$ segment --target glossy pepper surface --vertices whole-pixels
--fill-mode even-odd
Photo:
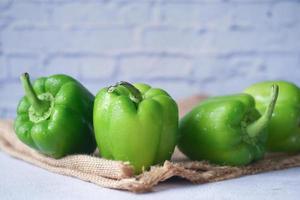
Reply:
[[[17,136],[22,142],[35,149],[54,158],[59,158],[68,154],[81,153],[90,153],[94,151],[96,147],[96,143],[94,138],[92,122],[92,117],[94,96],[76,80],[66,75],[55,75],[48,77],[38,78],[33,85],[30,83],[29,76],[26,72],[21,77],[22,84],[25,90],[25,95],[19,103],[17,110],[17,116],[14,124],[14,128]]]
[[[182,119],[179,126],[180,132],[179,149],[190,158],[194,160],[207,160],[213,163],[224,165],[231,165],[235,166],[244,165],[263,157],[265,150],[265,144],[267,137],[267,133],[264,129],[268,123],[274,108],[278,92],[278,87],[274,86],[272,90],[272,98],[266,111],[262,116],[259,113],[255,108],[255,102],[252,96],[245,94],[240,94],[228,96],[214,97],[206,100],[202,102],[197,106]]]
[[[254,84],[245,90],[246,93],[251,94],[255,98],[256,102],[256,107],[261,113],[265,111],[267,107],[267,92],[270,85],[275,84],[279,85],[280,91],[276,107],[268,128],[269,136],[267,142],[267,148],[269,151],[282,152],[289,152],[291,153],[300,151],[300,89],[294,84],[289,82],[283,81],[267,81]]]
[[[152,88],[148,85],[144,84],[136,84],[132,85],[126,82],[119,82],[116,85],[100,90],[95,99],[94,110],[94,123],[96,139],[102,157],[109,159],[127,161],[135,168],[135,172],[139,173],[149,168],[149,166],[160,163],[170,158],[174,150],[177,141],[178,131],[178,110],[176,102],[162,89]]]

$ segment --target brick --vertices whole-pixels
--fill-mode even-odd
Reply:
[[[256,4],[265,3],[269,3],[271,6],[271,4],[276,3],[279,1],[277,0],[222,0],[224,1],[236,3],[241,4]],[[290,0],[292,1],[294,0]]]
[[[129,29],[119,28],[106,28],[108,29],[85,30],[73,30],[65,31],[67,30],[37,29],[6,30],[2,32],[3,49],[8,52],[32,52],[32,53],[49,52],[103,52],[120,50],[134,47],[133,31]]]
[[[103,79],[107,79],[113,76],[115,71],[115,62],[112,60],[114,59],[106,58],[84,58],[80,59],[81,66],[80,67],[80,72],[83,79],[98,79],[96,80]]]
[[[13,22],[13,18],[12,17],[2,16],[0,14],[0,31],[4,29],[8,26]]]
[[[3,15],[13,17],[14,19],[14,25],[35,24],[35,25],[46,24],[48,23],[50,14],[51,12],[51,6],[50,6],[46,4],[22,1],[14,1],[11,5],[9,9],[5,9],[2,13]]]
[[[143,45],[146,49],[153,50],[179,51],[193,53],[225,53],[249,51],[262,51],[260,52],[269,51],[300,51],[300,43],[295,42],[295,38],[299,35],[300,29],[293,27],[295,28],[283,29],[279,29],[275,31],[244,31],[240,30],[230,31],[217,31],[213,33],[207,32],[203,33],[199,33],[195,30],[191,29],[185,30],[165,28],[156,28],[148,29],[144,34]]]
[[[265,80],[263,79],[258,79],[260,78],[254,79],[249,79],[248,77],[238,76],[234,76],[234,74],[228,77],[219,76],[212,79],[208,81],[203,81],[195,84],[199,87],[199,89],[198,93],[203,94],[205,94],[211,96],[222,95],[226,95],[240,93],[247,87],[255,82]]]
[[[66,46],[64,38],[67,35],[62,35],[59,31],[47,30],[26,29],[24,30],[6,30],[2,32],[2,36],[3,48],[6,52],[32,52],[36,53],[41,52],[46,52],[50,50],[58,50],[62,49],[62,48],[65,44]]]
[[[299,69],[300,63],[300,55],[283,55],[279,56],[274,55],[270,56],[269,56],[265,59],[266,73],[268,73],[268,79],[274,79],[279,80],[277,79],[287,80],[296,83],[299,87],[300,85],[300,78],[299,80],[300,74],[300,67]]]
[[[296,84],[300,84],[298,77],[300,76],[300,72],[299,68],[300,60],[298,55],[285,55],[277,56],[277,54],[263,55],[253,54],[229,57],[217,57],[213,58],[209,57],[197,60],[198,67],[195,67],[193,74],[197,77],[198,83],[202,90],[206,93],[213,95],[236,93],[240,92],[253,83],[266,80],[276,80],[280,79],[295,82]]]
[[[192,4],[180,3],[166,3],[161,5],[161,12],[162,18],[164,23],[177,26],[178,25],[192,25],[199,22],[197,20],[199,11],[198,10],[200,6]]]
[[[255,55],[253,56],[236,56],[229,59],[223,59],[226,61],[225,63],[229,70],[227,74],[226,74],[228,78],[242,77],[246,79],[254,79],[252,80],[262,79],[266,78],[267,74],[267,71],[265,71],[266,66],[265,65],[265,57]]]
[[[271,7],[269,3],[261,3],[257,4],[237,4],[231,5],[231,7],[228,16],[228,21],[229,29],[235,29],[237,28],[244,29],[248,30],[253,28],[261,30],[268,30],[273,27],[272,26],[272,19],[270,15],[271,11]]]
[[[144,48],[151,50],[163,50],[192,51],[196,49],[201,49],[205,42],[205,37],[203,37],[203,34],[198,34],[196,30],[185,30],[173,28],[163,27],[156,27],[154,28],[144,29],[142,44]]]
[[[169,80],[171,81],[162,80],[158,80],[156,81],[145,81],[153,87],[161,88],[168,92],[175,100],[179,100],[186,97],[190,96],[194,94],[199,94],[201,91],[198,85],[193,84],[187,81],[177,81]]]
[[[58,58],[53,58],[47,61],[44,66],[44,74],[48,75],[59,74],[66,74],[71,76],[77,79],[80,77],[80,64],[77,59],[72,58],[56,57]]]
[[[29,71],[34,78],[40,75],[48,75],[56,73],[66,73],[78,79],[95,94],[102,87],[109,86],[119,80],[125,80],[147,82],[154,86],[166,89],[176,99],[196,93],[205,93],[216,95],[240,92],[251,83],[268,79],[284,79],[299,84],[300,44],[297,39],[300,34],[300,10],[299,1],[257,0],[199,0],[135,1],[119,0],[115,1],[81,0],[27,0],[21,1],[1,0],[0,5],[0,33],[1,37],[0,46],[0,116],[13,116],[16,104],[23,92],[17,77],[22,71]],[[134,52],[133,55],[123,54],[125,51]]]
[[[276,24],[288,26],[292,26],[296,24],[300,25],[300,3],[299,1],[295,1],[287,2],[289,1],[283,2],[285,1],[281,2],[275,3],[271,10],[272,18],[273,23]]]
[[[233,27],[235,26],[243,28],[256,28],[262,30],[272,30],[280,28],[283,26],[294,26],[300,24],[300,3],[296,1],[288,1],[284,2],[277,2],[274,4],[270,5],[270,2],[263,3],[257,4],[237,4],[230,9],[230,26]],[[255,15],[252,14],[255,9]]]
[[[204,5],[208,3],[222,3],[226,1],[227,2],[231,0],[164,0],[161,2],[165,3],[176,4],[180,3],[181,4],[185,3],[188,4],[202,4]]]
[[[181,26],[200,26],[204,27],[215,26],[223,26],[223,25],[230,10],[231,5],[222,3],[218,4],[209,4],[193,3],[189,4],[183,1],[176,3],[167,3],[163,4],[161,9],[162,15],[163,23],[176,26],[180,25]]]
[[[124,24],[129,25],[142,24],[150,20],[150,13],[151,7],[149,3],[131,2],[124,3],[109,1],[108,2],[104,1],[105,2],[76,2],[65,4],[55,7],[52,14],[51,18],[51,22],[55,24],[62,25],[66,24],[68,25],[79,26],[83,24]]]
[[[196,27],[200,27],[201,29],[216,30],[223,30],[235,28],[246,29],[258,28],[261,29],[266,29],[270,28],[272,24],[272,20],[270,16],[271,8],[270,3],[266,2],[257,4],[256,3],[252,4],[246,3],[248,4],[236,3],[231,1],[224,3],[200,3],[202,2],[188,4],[183,1],[176,3],[169,2],[162,5],[162,15],[163,23],[168,25],[177,26],[175,27],[181,26],[185,27],[187,26]],[[255,15],[253,15],[253,11],[255,11]]]
[[[193,74],[192,72],[193,77],[201,77],[205,79],[212,78],[210,77],[214,76],[214,71],[215,71],[221,74],[221,70],[224,69],[224,64],[223,60],[218,58],[215,56],[200,56],[196,58],[193,63]]]
[[[240,93],[248,86],[255,82],[255,81],[247,79],[246,79],[243,77],[234,77],[228,79],[224,79],[226,78],[217,79],[213,82],[211,82],[208,84],[201,84],[201,89],[207,94],[212,95],[210,96],[221,95],[227,95]]]
[[[1,0],[0,3],[0,10],[6,10],[10,7],[13,2],[13,0]]]
[[[8,75],[7,68],[4,56],[2,55],[0,55],[0,81],[2,81],[6,79]]]
[[[141,79],[162,78],[166,79],[171,78],[184,78],[190,76],[192,68],[192,63],[187,59],[174,56],[175,57],[166,57],[162,55],[160,56],[135,56],[127,58],[121,59],[120,70],[120,74],[123,78],[130,79]]]
[[[6,109],[15,110],[17,107],[19,100],[24,94],[24,92],[21,83],[17,82],[5,82],[0,84],[0,92],[1,90],[0,97],[0,109]]]
[[[217,94],[213,92],[219,91],[223,88],[223,84],[220,84],[220,88],[215,91],[210,91],[210,87],[217,83],[222,81],[227,82],[231,79],[239,79],[241,77],[246,80],[252,80],[262,79],[265,75],[263,71],[264,63],[262,58],[252,57],[253,56],[247,57],[243,57],[238,56],[238,57],[229,58],[225,57],[226,58],[218,57],[204,57],[200,58],[195,61],[195,67],[193,73],[193,79],[203,86],[206,92],[211,92],[213,94]]]
[[[24,93],[21,83],[18,81],[7,81],[0,85],[1,91],[4,92],[0,94],[2,100],[5,99],[9,99],[11,97],[19,97],[25,94]],[[7,94],[11,94],[10,95],[6,97]],[[7,98],[2,98],[5,97]]]
[[[96,95],[102,88],[111,86],[111,85],[115,84],[118,80],[114,79],[110,79],[112,80],[108,80],[94,81],[82,80],[81,82],[92,94]]]
[[[68,56],[64,55],[66,56],[61,56],[49,58],[45,64],[45,73],[50,74],[62,73],[71,75],[71,76],[82,79],[101,79],[110,78],[114,71],[114,63],[112,59],[106,58],[95,57],[87,56]]]
[[[77,50],[81,51],[106,52],[116,50],[120,51],[128,48],[134,48],[134,41],[133,30],[126,28],[107,28],[107,29],[80,31],[75,31],[71,33],[72,37],[69,42],[70,44],[69,49],[74,50],[79,49]]]
[[[195,67],[193,73],[194,77],[203,82],[212,82],[218,79],[230,79],[238,77],[242,77],[248,79],[258,80],[271,78],[273,73],[271,69],[276,66],[282,70],[283,70],[285,66],[284,61],[292,62],[291,66],[296,66],[297,62],[297,57],[293,56],[294,57],[288,56],[288,59],[283,59],[283,62],[277,62],[276,55],[270,56],[255,55],[249,54],[250,55],[244,54],[246,55],[240,55],[229,57],[206,57],[200,58],[195,61]],[[275,66],[272,61],[270,64],[270,60],[274,60]],[[293,67],[288,69],[288,71],[293,70]],[[274,74],[281,74],[281,72],[277,71],[279,72]],[[295,71],[297,69],[294,67]]]
[[[7,65],[9,72],[9,77],[13,79],[19,80],[19,77],[22,73],[27,72],[29,73],[32,78],[36,78],[40,76],[42,76],[41,69],[41,64],[38,57],[34,55],[16,55],[12,56],[8,56],[7,59]]]

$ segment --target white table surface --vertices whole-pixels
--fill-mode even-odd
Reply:
[[[117,200],[124,199],[141,199],[145,200],[149,199],[166,199],[173,200],[178,199],[182,200],[203,199],[260,199],[279,199],[281,200],[294,199],[300,200],[300,168],[295,168],[249,176],[239,178],[220,182],[200,185],[194,185],[180,179],[173,179],[156,187],[154,192],[143,194],[135,194],[127,192],[103,188],[96,185],[73,178],[49,172],[45,170],[22,161],[13,158],[0,151],[0,200],[13,199],[26,199],[30,200],[39,199],[49,199],[53,200],[58,199],[70,199],[74,200],[79,199]]]

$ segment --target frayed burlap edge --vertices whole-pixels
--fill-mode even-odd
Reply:
[[[270,156],[260,161],[244,167],[238,167],[220,166],[212,165],[204,161],[200,162],[194,161],[190,161],[184,158],[174,157],[174,162],[166,161],[163,166],[154,166],[149,170],[138,176],[134,176],[132,167],[128,164],[118,161],[113,161],[100,158],[93,155],[73,155],[67,156],[61,159],[54,159],[43,155],[27,147],[17,139],[12,128],[12,121],[0,121],[0,149],[10,155],[17,158],[55,173],[71,176],[86,181],[91,182],[103,187],[116,189],[127,190],[133,192],[144,192],[149,191],[160,182],[175,176],[181,177],[195,183],[205,183],[219,181],[239,177],[244,175],[255,174],[267,171],[276,170],[300,166],[300,155],[287,155],[279,154]]]

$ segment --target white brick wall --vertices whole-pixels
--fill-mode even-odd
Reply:
[[[294,0],[17,0],[0,0],[0,117],[14,117],[17,103],[23,92],[18,79],[21,72],[28,71],[33,78],[58,73],[67,73],[82,81],[94,94],[102,87],[112,84],[119,80],[126,80],[134,82],[145,82],[165,89],[177,99],[196,93],[205,93],[213,95],[232,93],[241,91],[250,84],[259,81],[269,79],[283,79],[295,82],[300,85],[300,0]]]

